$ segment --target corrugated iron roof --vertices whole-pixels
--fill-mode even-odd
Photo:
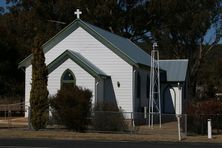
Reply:
[[[179,59],[177,60],[160,60],[159,62],[161,70],[162,69],[166,71],[166,77],[168,82],[182,82],[186,80],[187,71],[188,65],[188,59]]]
[[[126,55],[136,63],[138,64],[142,64],[148,66],[150,66],[151,58],[149,54],[148,54],[143,50],[131,41],[128,39],[112,33],[95,26],[83,21],[83,22],[97,33],[107,40],[114,46],[119,49],[122,53]]]

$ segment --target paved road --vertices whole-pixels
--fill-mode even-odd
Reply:
[[[214,144],[194,143],[180,143],[160,142],[106,142],[86,141],[80,141],[62,140],[58,140],[28,139],[0,139],[0,148],[211,148],[209,147],[216,148],[222,148],[222,144]]]

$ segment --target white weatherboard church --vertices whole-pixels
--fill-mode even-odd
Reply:
[[[144,107],[148,107],[149,97],[150,75],[150,67],[151,59],[150,55],[145,52],[131,41],[127,39],[104,30],[81,20],[79,17],[66,27],[43,45],[42,46],[45,54],[46,64],[48,68],[48,90],[50,95],[56,94],[63,84],[67,84],[68,83],[90,89],[93,93],[92,102],[94,104],[98,102],[109,102],[116,103],[125,112],[141,112]],[[161,109],[163,113],[174,113],[179,114],[182,112],[183,108],[182,104],[186,98],[186,85],[188,60],[160,60],[161,82]],[[32,77],[32,64],[31,66],[32,54],[19,63],[19,68],[25,69],[25,103],[29,106],[30,93]]]

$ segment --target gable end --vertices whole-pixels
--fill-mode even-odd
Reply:
[[[63,29],[53,37],[44,44],[42,46],[44,54],[45,53],[46,53],[51,49],[65,38],[79,27],[83,28],[86,31],[96,39],[102,43],[104,45],[111,50],[125,61],[129,64],[135,66],[135,67],[139,67],[139,65],[136,61],[131,58],[125,53],[123,52],[117,47],[104,37],[98,33],[91,27],[87,24],[79,19],[77,19],[71,23],[66,27]],[[33,54],[31,54],[21,62],[19,64],[18,68],[27,67],[30,65],[31,65],[32,55]]]
[[[57,58],[53,61],[47,66],[48,70],[48,74],[49,74],[53,71],[68,59],[70,59],[80,66],[81,67],[91,75],[96,78],[101,78],[110,77],[107,75],[101,70],[89,61],[86,59],[80,54],[76,52],[68,50],[67,50],[64,52]]]

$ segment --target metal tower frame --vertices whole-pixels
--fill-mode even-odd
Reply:
[[[150,78],[150,86],[149,107],[149,127],[152,127],[153,129],[154,115],[158,115],[159,117],[159,124],[161,128],[161,110],[160,93],[160,80],[159,63],[159,52],[160,51],[156,50],[157,46],[157,43],[154,43],[153,46],[153,50],[151,52],[151,61]]]

